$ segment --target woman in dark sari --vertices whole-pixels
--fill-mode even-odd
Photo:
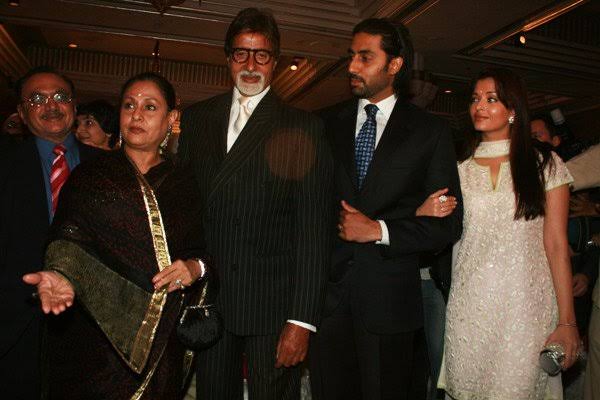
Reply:
[[[200,199],[191,175],[160,153],[160,148],[177,117],[173,87],[163,77],[148,72],[131,78],[121,91],[120,127],[123,138],[123,149],[106,154],[75,169],[63,188],[51,231],[50,242],[46,255],[46,270],[24,276],[26,282],[37,286],[43,312],[57,315],[49,318],[45,341],[45,392],[48,399],[181,399],[192,356],[177,340],[176,327],[183,308],[198,299],[198,289],[194,283],[204,273],[204,247],[200,223]]]

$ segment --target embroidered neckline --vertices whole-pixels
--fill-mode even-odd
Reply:
[[[482,141],[476,149],[473,158],[492,158],[509,155],[510,146],[510,142],[509,138],[504,140],[492,141]]]

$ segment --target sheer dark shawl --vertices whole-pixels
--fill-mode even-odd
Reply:
[[[160,312],[159,321],[152,335],[141,335],[141,326],[146,323],[150,300],[154,290],[151,279],[159,271],[149,225],[147,210],[135,169],[123,152],[111,153],[76,168],[62,190],[58,208],[52,225],[45,266],[64,275],[76,289],[76,305],[62,316],[49,318],[46,345],[46,391],[51,398],[129,398],[142,387],[144,398],[178,398],[189,367],[185,350],[175,338],[175,327],[182,307],[194,301],[198,291],[194,286],[187,289],[185,295],[180,291],[169,294]],[[152,168],[145,176],[155,194],[165,229],[171,260],[205,257],[200,215],[201,204],[197,186],[189,173],[169,159]]]

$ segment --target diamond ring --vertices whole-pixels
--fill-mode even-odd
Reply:
[[[448,198],[446,195],[442,195],[438,197],[439,201],[439,202],[443,204],[443,203],[447,202]]]
[[[178,280],[174,280],[176,281],[174,282],[176,286],[178,286],[179,289],[183,289],[184,287],[183,283],[181,279],[176,279]]]

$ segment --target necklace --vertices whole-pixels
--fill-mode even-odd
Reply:
[[[482,141],[476,149],[473,158],[492,158],[509,155],[510,146],[510,139],[505,140],[491,141]]]

